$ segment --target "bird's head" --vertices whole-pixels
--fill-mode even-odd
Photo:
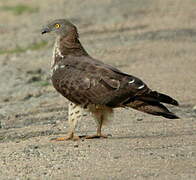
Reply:
[[[55,32],[58,35],[63,36],[67,36],[71,33],[75,32],[77,35],[77,30],[75,26],[70,22],[68,20],[62,19],[57,19],[55,20],[54,20],[49,23],[42,29],[41,33],[43,34],[51,32]]]

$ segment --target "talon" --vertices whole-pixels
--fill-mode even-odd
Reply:
[[[57,137],[59,138],[55,138],[49,139],[52,141],[63,141],[71,139],[67,137]]]
[[[53,138],[50,140],[55,141],[64,141],[71,140],[75,141],[80,139],[80,137],[72,134],[69,135],[64,137]]]

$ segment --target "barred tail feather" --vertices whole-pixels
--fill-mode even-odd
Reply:
[[[170,119],[179,119],[179,117],[175,115],[175,114],[171,112],[162,104],[157,101],[158,102],[154,101],[150,101],[146,102],[148,101],[134,100],[136,101],[133,101],[128,104],[125,105],[128,107],[130,107],[143,112],[154,115],[159,116],[160,116]]]
[[[162,116],[169,119],[178,119],[180,118],[173,113],[171,112],[167,113],[160,113],[160,116]]]
[[[149,95],[154,98],[156,98],[156,100],[157,100],[164,103],[171,104],[176,106],[180,105],[179,104],[176,100],[169,96],[161,93],[155,92],[157,91],[151,91]]]

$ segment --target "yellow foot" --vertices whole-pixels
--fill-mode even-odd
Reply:
[[[84,138],[86,139],[90,139],[101,138],[108,138],[108,136],[106,135],[101,134],[101,135],[96,134],[96,135],[85,136]]]
[[[80,140],[80,137],[78,136],[73,135],[69,135],[64,137],[53,138],[50,140],[55,141],[64,141],[71,140],[75,141]]]

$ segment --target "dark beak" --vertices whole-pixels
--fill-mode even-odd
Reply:
[[[43,30],[42,28],[41,34],[44,34],[50,32],[50,29],[48,28],[44,28]]]

